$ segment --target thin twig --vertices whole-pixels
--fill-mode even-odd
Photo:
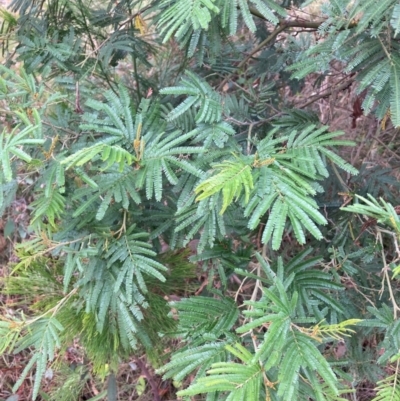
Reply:
[[[378,231],[378,235],[379,241],[381,245],[381,251],[383,264],[384,266],[382,270],[384,276],[382,280],[382,285],[380,293],[383,294],[384,288],[384,283],[386,279],[390,298],[393,306],[393,314],[395,321],[397,318],[397,311],[400,311],[400,309],[396,302],[391,284],[390,278],[388,273],[389,269],[388,265],[387,264],[385,255],[383,242],[382,235],[380,231]]]
[[[140,88],[140,84],[138,72],[137,63],[137,59],[135,55],[134,56],[134,51],[131,51],[131,56],[133,64],[133,75],[136,82],[136,90],[138,98],[138,103],[140,103],[142,98]],[[131,31],[133,32],[134,30],[133,19],[130,19],[129,23]],[[132,11],[130,6],[128,2],[129,15],[130,13],[132,16]],[[137,15],[135,16],[139,15],[141,14],[135,14]]]
[[[146,378],[151,387],[153,394],[154,398],[154,401],[161,401],[161,398],[158,391],[158,387],[152,376],[147,368],[145,363],[139,358],[135,358],[135,362],[140,369],[143,374]]]
[[[301,105],[293,105],[298,109],[302,109],[308,106],[322,98],[330,96],[334,91],[338,91],[343,90],[353,83],[354,77],[344,82],[340,85],[336,87],[333,86],[328,90],[320,94],[313,96],[310,100],[305,103]],[[286,113],[284,111],[280,111],[270,117],[251,123],[254,126],[258,126],[269,122],[281,116]],[[250,123],[243,123],[240,125],[250,125]]]
[[[251,141],[251,136],[252,132],[253,124],[250,124],[248,131],[247,146],[247,154],[250,155]]]
[[[122,28],[125,25],[129,23],[142,13],[146,11],[152,7],[152,5],[149,5],[142,8],[137,12],[133,14],[132,14],[125,20],[118,24],[118,30]]]
[[[263,41],[252,50],[247,56],[247,57],[238,64],[237,69],[238,70],[244,66],[254,55],[266,46],[271,42],[282,32],[287,29],[292,28],[300,28],[316,30],[327,20],[313,21],[309,21],[296,18],[291,20],[283,19],[279,19],[279,23],[271,34]],[[266,21],[268,21],[258,10],[253,7],[248,7],[251,14]],[[218,90],[221,90],[228,81],[232,75],[232,72],[222,81],[218,87]],[[357,26],[357,22],[351,22],[346,26],[339,28],[339,30],[343,30],[350,29]]]
[[[379,142],[389,153],[397,159],[400,160],[400,156],[398,155],[394,152],[382,141],[377,137],[372,135],[372,139],[373,138]]]
[[[298,17],[297,18],[290,20],[283,19],[279,19],[279,25],[285,24],[289,27],[302,28],[318,29],[326,20],[322,19],[318,21],[311,21],[302,19]],[[255,16],[266,21],[269,21],[255,8],[250,6],[249,9],[250,13]],[[357,26],[357,21],[355,20],[350,22],[347,26],[344,26],[339,29],[340,30],[350,29]]]
[[[97,47],[92,36],[86,20],[86,17],[83,10],[84,6],[82,0],[79,0],[80,5],[79,9],[81,13],[84,26],[93,50],[95,51],[95,55],[98,56],[98,52],[96,51]],[[100,61],[99,65],[102,72],[106,81],[110,88],[114,93],[115,95],[119,95],[118,94],[114,88],[101,62]]]
[[[238,297],[248,277],[244,277],[235,294],[235,295],[234,299],[236,303],[238,298]],[[251,274],[256,270],[258,269],[258,264],[255,268],[250,271]]]
[[[350,86],[353,82],[355,78],[350,78],[352,79],[347,80],[338,86],[335,85],[328,90],[312,97],[305,103],[301,105],[297,106],[297,108],[301,109],[306,107],[320,99],[330,96],[334,91],[340,91],[345,89]]]
[[[250,52],[247,57],[238,64],[237,69],[238,70],[244,66],[250,58],[252,58],[254,54],[261,50],[264,47],[275,39],[277,35],[286,29],[286,25],[282,25],[284,26],[279,26],[263,41]],[[228,81],[232,75],[231,73],[230,75],[225,78],[220,84],[218,87],[218,90],[221,90]]]

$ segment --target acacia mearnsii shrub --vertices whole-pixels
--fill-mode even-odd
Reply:
[[[0,70],[1,124],[0,151],[0,205],[3,255],[0,336],[4,373],[19,360],[18,375],[4,374],[1,397],[14,401],[28,398],[48,400],[155,399],[254,401],[400,400],[399,245],[400,228],[396,163],[399,157],[395,134],[400,122],[400,5],[397,0],[288,1],[284,0],[127,0],[115,1],[61,0],[15,0],[1,12],[2,63]],[[130,360],[131,376],[120,376]]]

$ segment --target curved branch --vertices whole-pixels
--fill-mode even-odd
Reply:
[[[286,26],[278,26],[269,36],[251,51],[244,60],[243,60],[238,64],[237,69],[239,69],[243,67],[252,56],[275,39],[279,33],[280,33],[286,29]],[[220,91],[230,78],[231,74],[230,74],[222,81],[218,87],[218,91],[219,89]]]
[[[254,54],[258,52],[273,41],[279,34],[289,28],[297,28],[312,29],[316,30],[327,20],[313,21],[308,21],[297,18],[291,20],[279,19],[279,23],[269,36],[252,50],[237,66],[237,71],[241,68],[252,58]],[[251,14],[266,21],[267,21],[265,17],[257,10],[253,7],[249,7]],[[232,74],[229,74],[218,86],[217,90],[221,90],[228,81]],[[339,28],[339,30],[350,29],[356,26],[358,22],[351,22],[345,27]]]
[[[145,363],[138,357],[136,357],[135,360],[136,365],[138,366],[142,373],[146,378],[151,387],[153,394],[153,400],[156,401],[161,401],[161,398],[158,391],[158,387],[153,377],[147,368]]]

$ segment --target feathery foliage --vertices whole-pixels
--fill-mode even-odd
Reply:
[[[325,2],[274,0],[131,0],[95,2],[84,0],[13,0],[9,10],[0,11],[3,62],[0,68],[0,206],[0,227],[16,248],[0,288],[14,303],[1,305],[0,353],[29,355],[20,378],[12,385],[14,394],[32,376],[32,398],[78,399],[89,376],[110,383],[108,395],[115,398],[118,369],[123,361],[146,354],[160,375],[175,382],[177,397],[213,400],[344,400],[366,381],[376,387],[375,401],[398,399],[399,305],[398,295],[400,222],[396,202],[400,185],[386,170],[364,164],[353,166],[341,156],[342,149],[356,144],[320,118],[312,106],[316,101],[354,87],[353,124],[361,114],[373,113],[380,129],[400,126],[400,7],[396,0],[338,0]],[[62,355],[76,341],[82,346],[83,366],[72,369]],[[305,82],[319,92],[302,104],[295,99]],[[47,395],[41,382],[50,367],[56,373]],[[340,76],[332,89],[324,92],[322,83]],[[394,156],[397,148],[384,145]],[[171,348],[169,359],[160,359]]]

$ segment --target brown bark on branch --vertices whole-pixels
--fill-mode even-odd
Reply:
[[[268,37],[258,45],[238,64],[237,69],[238,70],[244,66],[254,55],[269,44],[282,32],[289,28],[318,29],[325,20],[315,21],[308,21],[297,18],[292,20],[280,19],[278,25]],[[249,7],[251,14],[266,21],[266,18],[253,7]],[[221,90],[228,81],[231,75],[231,74],[223,80],[218,87],[218,90]],[[357,24],[357,22],[351,22],[345,27],[340,28],[340,30],[349,29],[355,27]]]

